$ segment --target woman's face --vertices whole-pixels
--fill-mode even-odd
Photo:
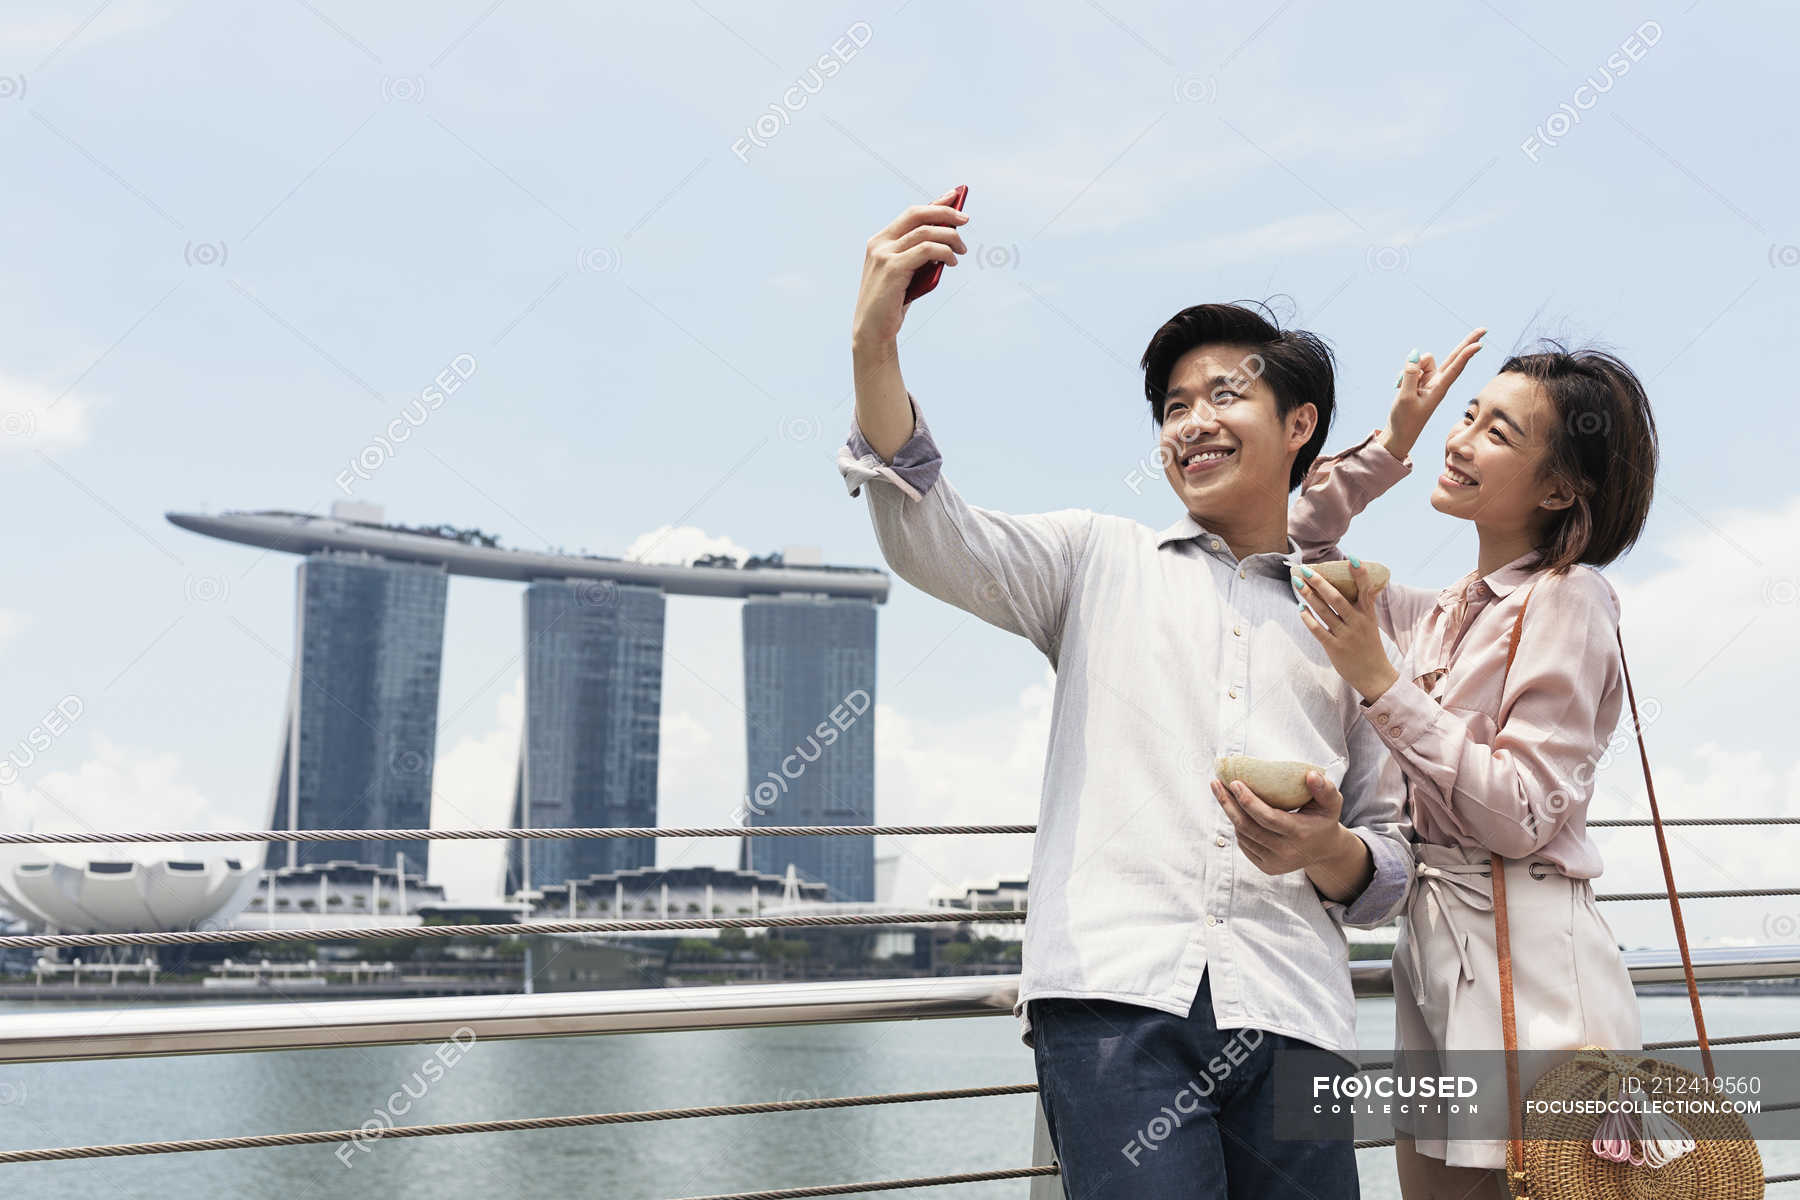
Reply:
[[[1499,531],[1535,534],[1557,509],[1566,508],[1573,499],[1567,487],[1547,477],[1544,471],[1557,414],[1553,401],[1535,381],[1518,373],[1502,373],[1489,382],[1469,403],[1446,439],[1445,460],[1430,498],[1436,510]]]

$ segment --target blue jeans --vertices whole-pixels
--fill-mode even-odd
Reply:
[[[1284,1035],[1254,1030],[1219,1030],[1214,1023],[1209,978],[1204,975],[1188,1017],[1116,1001],[1055,997],[1029,1001],[1039,1096],[1070,1200],[1358,1200],[1359,1188],[1350,1117],[1341,1121],[1341,1136],[1318,1142],[1275,1137],[1273,1063],[1276,1049],[1284,1046],[1318,1053],[1316,1047]]]

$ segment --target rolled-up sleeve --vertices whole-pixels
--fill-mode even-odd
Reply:
[[[1362,892],[1347,904],[1321,897],[1324,907],[1345,925],[1362,928],[1380,926],[1395,917],[1404,907],[1413,876],[1414,858],[1411,846],[1411,829],[1404,810],[1404,781],[1396,765],[1365,722],[1357,720],[1348,737],[1349,762],[1341,789],[1345,804],[1340,819],[1370,850],[1375,873]]]
[[[1315,460],[1289,510],[1288,532],[1298,545],[1304,562],[1330,561],[1346,557],[1339,544],[1354,517],[1413,470],[1412,457],[1396,458],[1381,441],[1379,428],[1355,446]],[[1437,592],[1390,582],[1377,595],[1376,610],[1379,626],[1404,649],[1410,643],[1410,631],[1420,615],[1436,603]]]
[[[889,568],[913,586],[1009,632],[1024,636],[1055,663],[1073,580],[1089,544],[1097,513],[1077,508],[1021,516],[968,505],[942,473],[942,456],[911,393],[915,427],[912,437],[886,462],[873,451],[855,420],[836,461],[852,497],[868,486],[867,500],[878,543]]]
[[[1562,577],[1540,577],[1505,684],[1492,743],[1480,741],[1469,717],[1438,705],[1415,683],[1401,678],[1365,709],[1369,723],[1397,759],[1410,782],[1412,799],[1451,829],[1508,858],[1522,858],[1542,849],[1575,814],[1584,813],[1594,787],[1593,758],[1618,718],[1621,701],[1617,598],[1597,573],[1572,573]]]
[[[908,397],[914,417],[914,433],[896,452],[891,461],[884,461],[867,441],[853,415],[850,432],[838,455],[838,465],[852,498],[858,496],[864,484],[876,479],[886,480],[910,499],[918,500],[930,491],[941,471],[942,458],[923,416],[909,393]]]
[[[1338,544],[1354,517],[1411,471],[1412,458],[1398,459],[1378,440],[1382,431],[1378,428],[1361,442],[1341,452],[1316,459],[1289,510],[1288,532],[1300,546],[1306,562],[1342,558]]]

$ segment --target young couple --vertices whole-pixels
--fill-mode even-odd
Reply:
[[[1583,825],[1595,761],[1614,729],[1623,699],[1616,594],[1595,569],[1629,548],[1644,524],[1656,462],[1654,427],[1644,391],[1626,365],[1601,353],[1552,351],[1509,358],[1451,428],[1432,506],[1477,527],[1478,566],[1443,591],[1366,587],[1367,570],[1351,559],[1361,595],[1353,604],[1304,563],[1332,558],[1351,517],[1410,470],[1414,440],[1481,344],[1477,329],[1440,362],[1415,354],[1403,369],[1387,426],[1345,453],[1319,459],[1334,408],[1333,358],[1321,340],[1236,305],[1203,304],[1180,311],[1153,335],[1141,364],[1166,476],[1183,510],[1165,530],[1078,508],[1022,516],[967,504],[943,474],[940,451],[903,381],[896,353],[907,282],[922,264],[956,264],[966,220],[945,198],[908,209],[868,241],[853,327],[856,416],[837,463],[853,497],[865,486],[878,543],[891,569],[919,589],[1032,641],[1057,670],[1017,1007],[1067,1194],[1074,1200],[1358,1196],[1357,1169],[1347,1118],[1328,1141],[1276,1136],[1272,1068],[1277,1048],[1322,1049],[1355,1063],[1354,1007],[1343,926],[1373,927],[1404,913],[1393,962],[1399,1050],[1495,1050],[1500,1027],[1488,854],[1505,858],[1521,1050],[1640,1047],[1636,998],[1613,936],[1592,900],[1601,860]],[[1407,1199],[1504,1197],[1503,1143],[1400,1132],[1396,1167]],[[1215,758],[1235,754],[1314,763],[1308,804],[1289,812],[1212,778]]]

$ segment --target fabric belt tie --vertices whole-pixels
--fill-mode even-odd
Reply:
[[[1429,908],[1432,919],[1450,930],[1456,946],[1463,979],[1474,981],[1475,975],[1468,949],[1469,934],[1462,923],[1469,910],[1490,914],[1494,911],[1491,886],[1477,881],[1487,879],[1489,873],[1486,867],[1463,870],[1448,870],[1420,862],[1415,869],[1416,903]],[[1426,979],[1420,958],[1420,938],[1416,936],[1407,939],[1415,988],[1422,988]]]

